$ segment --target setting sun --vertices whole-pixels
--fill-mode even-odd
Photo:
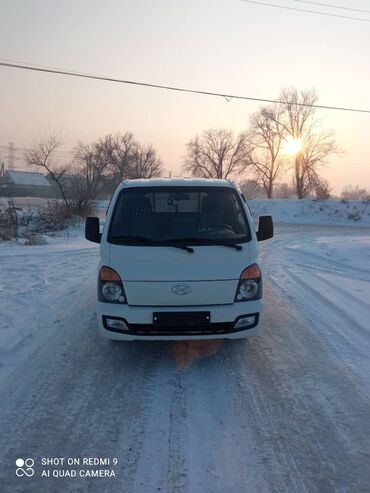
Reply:
[[[288,139],[287,139],[284,145],[284,151],[286,154],[293,155],[297,154],[302,148],[302,142],[299,140],[292,137]]]

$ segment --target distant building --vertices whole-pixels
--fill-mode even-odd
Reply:
[[[42,173],[14,170],[6,170],[2,167],[0,175],[0,196],[7,197],[31,197],[54,198],[59,197],[54,187],[50,182]]]
[[[39,172],[33,172],[9,169],[5,169],[4,164],[0,164],[0,197],[33,197],[57,199],[61,199],[62,196],[56,183],[50,175],[45,175]],[[115,187],[111,177],[103,176],[100,190],[96,198],[97,200],[110,199],[113,194]],[[71,175],[64,175],[60,181],[66,194],[69,198],[73,197],[74,189],[74,182],[75,176]]]

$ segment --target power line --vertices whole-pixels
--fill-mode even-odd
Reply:
[[[319,2],[304,0],[293,0],[300,3],[301,3],[314,5],[327,7],[344,10],[357,12],[364,13],[370,13],[370,10],[366,10],[341,6],[336,5],[332,4],[328,4]]]
[[[370,19],[361,18],[359,17],[347,16],[338,14],[323,12],[318,11],[314,10],[303,9],[292,7],[269,3],[255,0],[242,0],[243,2],[248,3],[265,6],[272,7],[294,11],[299,12],[308,13],[326,16],[353,20],[366,22],[370,22]]]
[[[237,95],[190,89],[173,86],[162,85],[150,83],[119,79],[105,76],[101,76],[78,72],[59,69],[50,69],[39,66],[33,65],[14,63],[6,63],[0,61],[0,66],[53,74],[69,76],[89,79],[119,83],[130,85],[154,88],[171,91],[221,97],[227,100],[228,102],[233,99],[253,101],[257,102],[283,104],[293,104],[297,106],[307,107],[311,107],[319,109],[335,110],[340,111],[366,113],[370,114],[370,110],[357,108],[324,105],[299,103],[298,102],[290,103],[286,101]]]
[[[58,149],[54,151],[53,154],[63,157],[63,156],[66,157],[74,156],[75,154],[76,153],[72,150],[58,150]],[[24,152],[28,150],[28,148],[26,147],[17,147],[13,146],[13,151],[18,152]],[[5,148],[9,150],[9,143],[8,145],[0,144],[0,145],[1,148]]]
[[[42,65],[29,62],[25,62],[23,61],[6,58],[0,57],[0,61],[2,62],[6,62],[10,64],[22,64],[22,66],[32,67],[44,69],[49,69],[55,71],[61,71],[66,70],[60,67],[46,65]],[[97,75],[95,74],[81,72],[78,72],[70,70],[70,72],[72,72],[84,75]]]

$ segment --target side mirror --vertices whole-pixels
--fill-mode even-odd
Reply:
[[[96,243],[100,243],[101,241],[100,225],[99,218],[97,217],[88,217],[86,218],[85,227],[85,238],[89,241]]]
[[[260,216],[259,219],[259,227],[257,233],[257,240],[259,241],[263,241],[272,238],[274,233],[272,216],[271,215],[268,215],[264,216]]]

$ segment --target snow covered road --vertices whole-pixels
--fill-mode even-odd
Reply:
[[[97,333],[94,311],[97,250],[81,243],[65,251],[54,247],[44,247],[44,255],[32,255],[31,247],[19,248],[17,258],[4,249],[0,251],[1,286],[0,301],[2,331],[0,395],[0,492],[192,492],[196,493],[287,492],[364,492],[370,490],[370,322],[370,293],[369,231],[364,229],[308,226],[280,226],[274,240],[261,245],[265,277],[266,326],[260,336],[243,341],[205,341],[114,344],[100,338]],[[114,478],[41,478],[41,459],[46,457],[79,457],[118,458]],[[15,476],[15,459],[30,456],[35,462],[35,474],[32,478]]]

